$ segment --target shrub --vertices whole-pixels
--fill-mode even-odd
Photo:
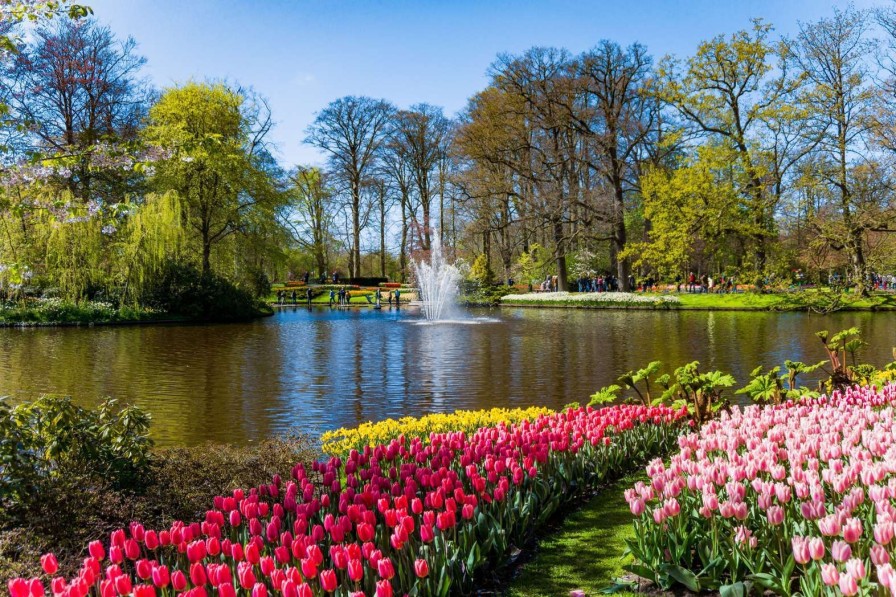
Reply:
[[[162,273],[154,283],[148,284],[143,299],[144,304],[168,313],[182,315],[196,320],[207,321],[221,321],[245,319],[258,316],[260,312],[260,305],[251,292],[238,288],[224,278],[213,273],[204,275],[191,265],[171,261],[167,263]]]
[[[21,508],[28,508],[35,502],[49,499],[55,483],[72,478],[92,477],[103,479],[115,489],[133,488],[146,473],[152,443],[148,435],[150,420],[148,414],[136,408],[119,408],[116,400],[106,400],[94,408],[78,407],[67,397],[45,396],[32,403],[13,406],[0,398],[0,463],[2,470],[0,477],[0,502],[7,514]]]

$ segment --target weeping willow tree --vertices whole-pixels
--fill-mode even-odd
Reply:
[[[165,264],[180,257],[185,242],[185,234],[182,224],[182,206],[177,194],[172,192],[159,195],[155,194],[148,195],[142,205],[134,206],[128,213],[124,226],[120,232],[118,253],[121,263],[118,269],[118,274],[122,288],[121,292],[122,300],[138,303],[148,283],[161,273]]]
[[[101,221],[90,216],[84,206],[72,209],[72,215],[66,220],[50,219],[40,223],[47,228],[46,253],[46,274],[52,284],[58,289],[60,296],[77,302],[86,297],[91,291],[100,289],[105,285],[110,264],[106,253]]]
[[[101,297],[114,302],[138,303],[144,289],[162,270],[167,262],[179,258],[183,249],[185,236],[182,221],[182,207],[176,193],[150,194],[140,201],[105,207],[74,202],[67,191],[60,192],[49,187],[32,186],[7,193],[0,207],[0,288],[11,298],[21,297],[25,286],[32,284],[61,298],[77,302],[87,298]]]

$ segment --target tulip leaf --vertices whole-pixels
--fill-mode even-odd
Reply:
[[[742,581],[728,585],[724,585],[719,588],[720,597],[746,597],[749,593],[748,587]]]
[[[691,591],[696,592],[700,592],[700,584],[698,579],[693,572],[680,566],[670,565],[663,566],[663,571],[665,572],[676,581]]]

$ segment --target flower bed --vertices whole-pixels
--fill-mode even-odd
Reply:
[[[676,296],[662,295],[653,295],[618,292],[586,293],[552,292],[542,293],[510,294],[501,297],[501,303],[514,305],[577,306],[586,307],[590,306],[599,307],[636,307],[659,306],[668,307],[680,304],[679,300]]]
[[[274,479],[271,484],[217,498],[201,523],[179,523],[158,532],[136,524],[112,533],[108,543],[91,542],[83,567],[75,578],[54,577],[49,584],[54,594],[68,597],[134,595],[234,596],[238,590],[257,597],[273,594],[295,597],[330,595],[446,595],[451,591],[470,590],[478,568],[503,562],[514,543],[518,545],[561,506],[631,466],[636,459],[661,453],[676,439],[687,412],[668,408],[621,405],[599,410],[587,408],[542,416],[532,421],[483,428],[469,436],[463,433],[432,434],[426,444],[418,438],[396,440],[311,467],[295,466],[292,480]],[[8,584],[12,597],[41,596],[45,589],[40,579],[15,579]],[[48,554],[42,563],[48,576],[57,573],[55,558]]]
[[[363,451],[365,447],[385,444],[402,436],[417,437],[426,442],[432,433],[464,432],[470,435],[482,427],[495,426],[501,423],[513,424],[525,420],[530,420],[553,412],[549,409],[538,406],[524,409],[513,409],[497,408],[488,410],[468,411],[457,410],[453,413],[436,413],[417,418],[411,417],[404,417],[400,419],[387,419],[376,423],[370,422],[348,429],[344,428],[324,433],[321,437],[322,448],[325,454],[332,456],[346,456],[352,449]]]
[[[680,450],[667,465],[657,459],[647,467],[650,483],[640,483],[625,493],[635,519],[636,540],[629,546],[639,563],[631,570],[666,587],[679,583],[693,590],[723,589],[722,594],[744,594],[748,583],[787,596],[798,590],[804,595],[896,594],[896,580],[890,560],[896,555],[896,410],[896,385],[879,390],[858,387],[841,394],[777,406],[736,409],[704,425],[699,432],[678,438]]]

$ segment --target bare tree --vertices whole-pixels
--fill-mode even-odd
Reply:
[[[120,172],[104,166],[124,150],[118,145],[135,140],[154,94],[145,79],[139,74],[146,60],[136,52],[136,42],[132,39],[118,40],[108,27],[100,26],[92,19],[75,20],[60,20],[37,30],[34,41],[17,55],[12,103],[12,116],[27,134],[20,139],[18,150],[24,153],[36,153],[65,160],[72,172],[65,182],[74,195],[84,200],[102,195],[113,197],[122,195]]]
[[[806,131],[818,139],[814,163],[817,167],[814,174],[826,189],[833,202],[834,212],[827,212],[840,220],[836,236],[828,239],[834,249],[844,250],[850,261],[853,279],[861,293],[867,292],[866,233],[867,227],[859,210],[869,194],[858,190],[870,186],[862,181],[873,168],[867,157],[869,131],[873,123],[873,109],[876,91],[872,84],[868,57],[873,54],[874,44],[867,36],[869,21],[868,12],[849,7],[843,11],[835,9],[833,16],[810,24],[803,24],[793,46],[793,58],[811,86],[806,99],[810,108]],[[819,231],[829,229],[826,221]]]
[[[365,97],[347,96],[334,101],[318,114],[313,124],[309,127],[305,142],[322,149],[328,154],[331,169],[336,175],[344,178],[348,186],[352,225],[349,267],[351,277],[359,276],[361,267],[360,250],[360,237],[362,226],[362,203],[363,183],[374,167],[380,148],[384,141],[394,109],[388,102]]]
[[[326,273],[328,269],[328,250],[333,213],[332,200],[332,190],[328,185],[326,173],[317,168],[307,167],[298,167],[289,177],[292,187],[292,216],[289,220],[289,225],[293,231],[295,240],[313,255],[318,273]]]
[[[428,104],[418,104],[407,110],[400,111],[395,115],[392,133],[392,141],[403,146],[403,156],[408,161],[415,184],[417,196],[422,213],[422,250],[429,250],[431,245],[432,220],[431,215],[433,195],[438,193],[443,200],[444,188],[439,167],[447,157],[450,139],[451,123],[444,115],[442,109]],[[445,226],[440,220],[439,226]]]

